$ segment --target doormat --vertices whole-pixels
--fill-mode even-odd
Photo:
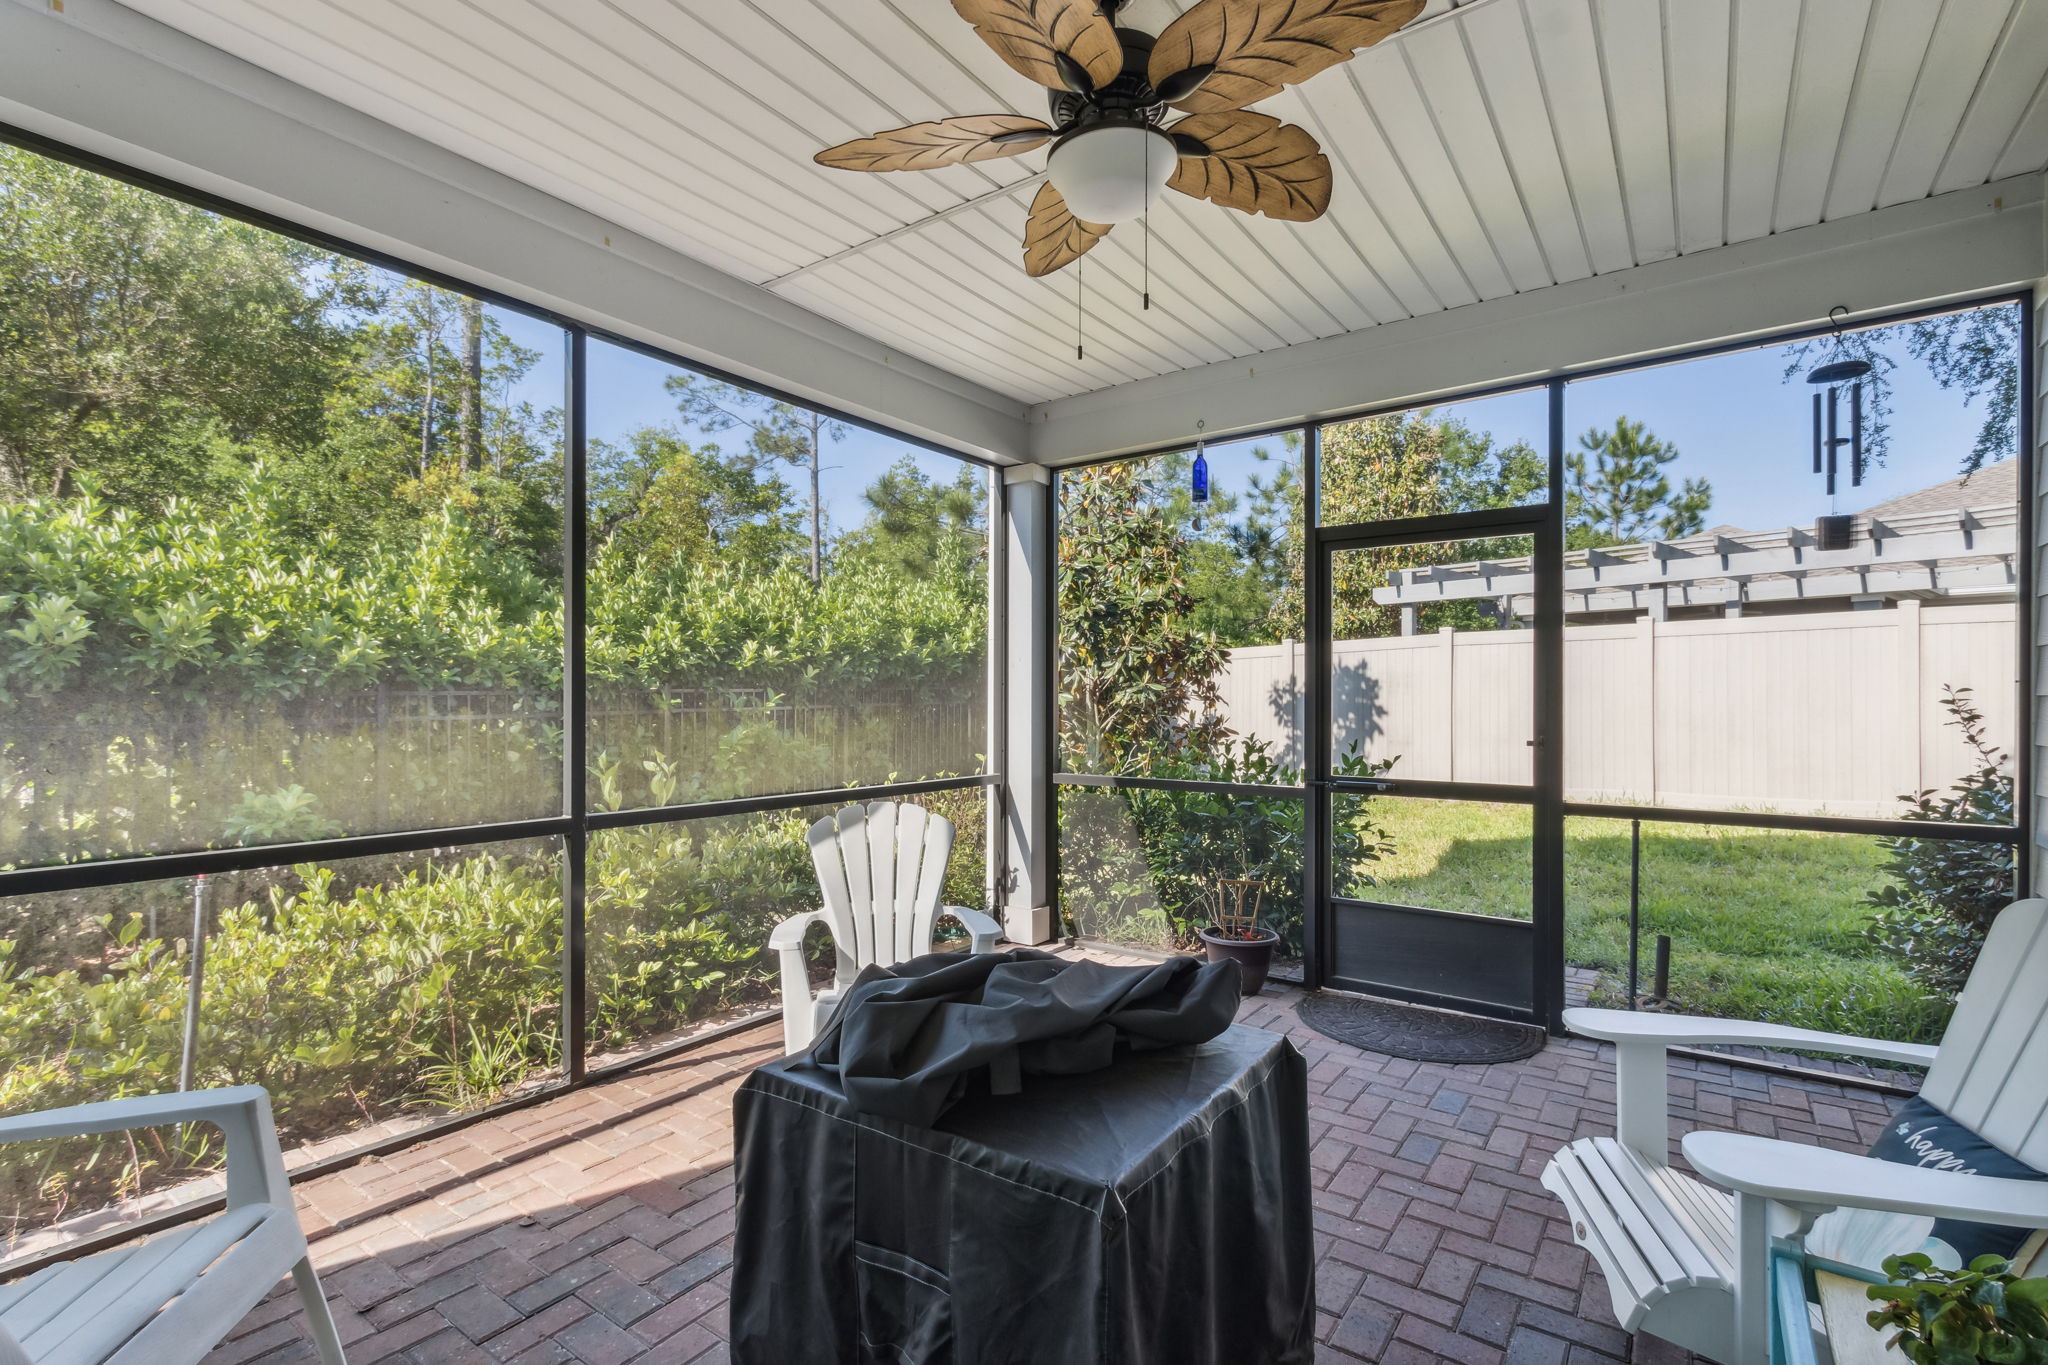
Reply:
[[[1372,1052],[1410,1060],[1451,1064],[1487,1064],[1517,1061],[1537,1054],[1547,1041],[1547,1033],[1538,1027],[1380,1000],[1316,992],[1300,1000],[1296,1011],[1302,1022],[1326,1036]]]

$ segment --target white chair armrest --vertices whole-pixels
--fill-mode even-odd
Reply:
[[[779,952],[801,948],[807,931],[815,923],[825,923],[829,933],[831,928],[829,913],[823,910],[817,910],[790,916],[779,922],[771,933],[768,945],[770,951]]]
[[[1688,1160],[1702,1174],[1738,1192],[1797,1206],[1847,1206],[1942,1218],[1958,1218],[2018,1226],[2048,1227],[2048,1182],[1993,1177],[1930,1169],[1755,1135],[1703,1131],[1686,1135],[1682,1145]]]
[[[1904,1064],[1932,1065],[1937,1049],[1923,1045],[1884,1041],[1748,1021],[1609,1009],[1574,1008],[1563,1011],[1563,1022],[1569,1031],[1615,1044],[1617,1136],[1643,1159],[1661,1167],[1667,1160],[1668,1091],[1666,1049],[1673,1045],[1731,1044],[1844,1053]]]
[[[126,1098],[0,1118],[0,1143],[89,1135],[177,1123],[205,1122],[217,1125],[225,1136],[227,1161],[227,1206],[261,1202],[293,1207],[266,1090],[256,1085]]]
[[[941,915],[951,915],[969,931],[971,954],[993,952],[1002,934],[1002,925],[991,916],[979,910],[958,906],[941,906]]]
[[[789,916],[777,924],[771,933],[768,948],[778,956],[784,1018],[785,1054],[794,1054],[809,1045],[815,1033],[816,1012],[811,993],[804,941],[806,933],[813,924],[825,924],[829,935],[832,931],[830,913],[821,909]],[[842,968],[848,959],[844,949],[838,949]],[[834,936],[835,948],[840,948]]]
[[[262,1086],[237,1087],[134,1097],[67,1107],[0,1118],[0,1143],[89,1135],[179,1123],[234,1121],[252,1101],[268,1098]]]
[[[1830,1052],[1920,1066],[1930,1066],[1938,1053],[1934,1046],[1872,1039],[1758,1022],[1611,1009],[1574,1008],[1563,1011],[1565,1027],[1576,1034],[1618,1043],[1659,1043],[1665,1045],[1742,1045]]]

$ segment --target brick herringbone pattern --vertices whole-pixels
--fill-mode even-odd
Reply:
[[[300,1186],[299,1204],[355,1365],[443,1362],[722,1362],[733,1206],[729,1101],[746,1069],[775,1054],[780,1026],[766,1026],[694,1053]],[[1290,1032],[1309,1059],[1317,1197],[1319,1360],[1541,1365],[1677,1360],[1679,1353],[1649,1337],[1632,1340],[1615,1325],[1603,1286],[1536,1177],[1549,1153],[1570,1138],[1613,1130],[1611,1061],[1590,1041],[1555,1041],[1529,1061],[1481,1068],[1424,1065],[1364,1053],[1306,1030],[1293,1015],[1294,992],[1272,986],[1241,1012],[1244,1022]],[[1888,1113],[1878,1096],[1830,1084],[1785,1081],[1720,1065],[1676,1062],[1672,1079],[1675,1136],[1696,1126],[1728,1127],[1854,1149],[1865,1147]],[[207,1365],[312,1361],[291,1297],[278,1293],[254,1311]]]

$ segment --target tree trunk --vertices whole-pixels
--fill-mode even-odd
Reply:
[[[483,306],[479,300],[465,299],[461,304],[463,351],[463,371],[459,420],[461,435],[461,452],[465,468],[478,473],[482,467],[482,380]]]
[[[814,412],[810,419],[809,460],[810,492],[810,577],[814,588],[822,584],[821,460],[820,443],[823,418]]]
[[[423,482],[430,476],[432,467],[436,402],[436,343],[439,339],[440,318],[431,287],[415,285],[421,290],[421,359],[423,390],[419,426],[419,473]]]
[[[420,450],[420,479],[425,480],[431,474],[432,450],[432,437],[435,403],[435,392],[431,350],[429,346],[425,378],[425,387],[421,409],[419,430]]]

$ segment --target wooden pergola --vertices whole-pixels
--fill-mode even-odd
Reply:
[[[1808,602],[1836,608],[1872,608],[1895,599],[1994,598],[2016,591],[2017,510],[2010,503],[1886,517],[1856,516],[1849,549],[1824,551],[1812,529],[1794,526],[1772,531],[1715,531],[1678,539],[1566,552],[1564,594],[1569,617],[1635,612],[1661,619],[1676,608],[1711,607],[1735,617],[1752,607],[1781,611]],[[1490,605],[1505,620],[1527,619],[1533,610],[1534,575],[1530,558],[1519,557],[1390,570],[1388,585],[1374,591],[1375,602],[1402,607],[1403,634],[1418,632],[1423,608],[1435,603],[1473,599]]]

